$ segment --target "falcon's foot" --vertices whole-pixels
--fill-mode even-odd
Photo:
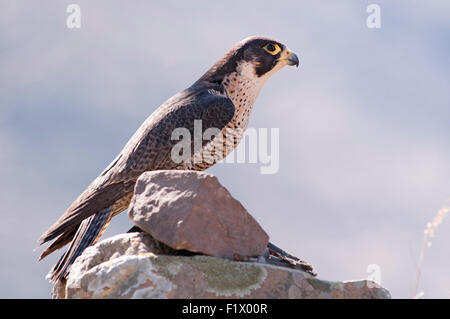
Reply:
[[[314,276],[318,275],[314,271],[312,265],[294,256],[289,254],[283,250],[273,244],[269,242],[269,243],[264,254],[264,258],[267,263],[301,270],[310,274]]]

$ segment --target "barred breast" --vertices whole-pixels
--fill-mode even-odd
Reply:
[[[255,74],[253,66],[249,63],[243,63],[237,67],[237,71],[226,76],[222,82],[226,94],[232,101],[235,107],[235,113],[231,121],[221,130],[221,134],[213,139],[212,141],[204,146],[202,150],[202,162],[194,163],[188,168],[196,170],[204,170],[210,167],[224,158],[235,149],[241,140],[247,127],[253,105],[261,89],[267,78],[263,77],[259,77]]]

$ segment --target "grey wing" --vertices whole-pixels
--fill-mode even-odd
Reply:
[[[126,181],[132,178],[136,178],[145,171],[163,169],[174,169],[180,166],[179,160],[172,159],[172,151],[174,146],[179,142],[177,134],[173,135],[176,129],[183,129],[191,137],[190,142],[191,154],[194,154],[194,135],[202,134],[209,129],[216,129],[220,132],[231,121],[234,115],[235,109],[234,105],[230,99],[223,95],[214,94],[211,90],[203,89],[192,94],[188,91],[189,95],[179,101],[175,101],[170,106],[162,119],[155,121],[154,125],[149,126],[148,132],[141,133],[137,143],[131,148],[122,161],[119,161],[115,170],[113,169],[114,178],[120,181]],[[201,122],[201,131],[194,132],[195,124],[199,130],[199,119]],[[200,138],[202,146],[210,142],[210,140],[204,140]]]
[[[172,147],[180,141],[172,139],[172,132],[178,128],[184,128],[194,137],[194,120],[201,120],[203,133],[208,128],[222,129],[232,120],[235,110],[234,105],[228,97],[215,94],[207,88],[193,90],[189,89],[180,93],[162,105],[140,128],[133,136],[119,155],[108,167],[69,208],[39,239],[40,244],[47,242],[66,232],[73,232],[83,220],[113,205],[115,201],[121,198],[133,190],[135,180],[145,171],[160,169],[175,169],[179,164],[173,161],[171,157]],[[192,138],[191,147],[195,144]]]

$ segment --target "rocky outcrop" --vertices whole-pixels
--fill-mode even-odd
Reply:
[[[182,249],[217,257],[232,259],[263,255],[267,246],[269,237],[256,221],[237,200],[232,197],[226,188],[219,183],[216,177],[205,172],[168,170],[147,172],[141,175],[137,181],[133,198],[130,204],[129,217],[140,228],[159,241],[175,249]]]
[[[340,282],[330,282],[317,279],[311,266],[270,243],[267,234],[239,202],[232,197],[213,175],[204,172],[186,171],[155,171],[145,173],[138,178],[129,209],[129,217],[136,225],[132,232],[106,239],[86,249],[71,267],[67,280],[56,284],[53,291],[53,298],[390,298],[389,292],[370,281]]]
[[[318,279],[303,271],[270,265],[258,262],[240,262],[219,258],[197,255],[186,256],[186,252],[177,252],[154,240],[150,235],[143,233],[128,233],[106,239],[87,249],[75,262],[66,283],[59,283],[54,287],[53,298],[390,298],[389,292],[370,281],[331,282]]]

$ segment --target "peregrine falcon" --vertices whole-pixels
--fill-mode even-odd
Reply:
[[[262,37],[250,37],[238,43],[222,58],[209,69],[204,75],[188,88],[173,96],[151,114],[131,138],[120,153],[112,162],[87,188],[72,204],[65,212],[37,241],[41,244],[54,240],[40,256],[39,260],[70,243],[69,248],[49,272],[48,277],[53,282],[66,278],[71,265],[85,248],[96,243],[102,235],[112,218],[128,208],[137,178],[145,171],[175,169],[205,170],[224,157],[239,143],[247,126],[252,107],[263,85],[271,75],[286,65],[299,65],[299,58],[283,44],[273,39]],[[172,138],[172,132],[178,128],[187,129],[194,137],[194,122],[201,120],[203,132],[210,128],[218,129],[227,137],[223,140],[214,138],[209,141],[202,141],[201,150],[211,150],[219,143],[227,144],[222,154],[215,154],[213,160],[209,159],[186,162],[173,161],[172,150],[177,141]],[[227,134],[229,130],[236,133]]]

